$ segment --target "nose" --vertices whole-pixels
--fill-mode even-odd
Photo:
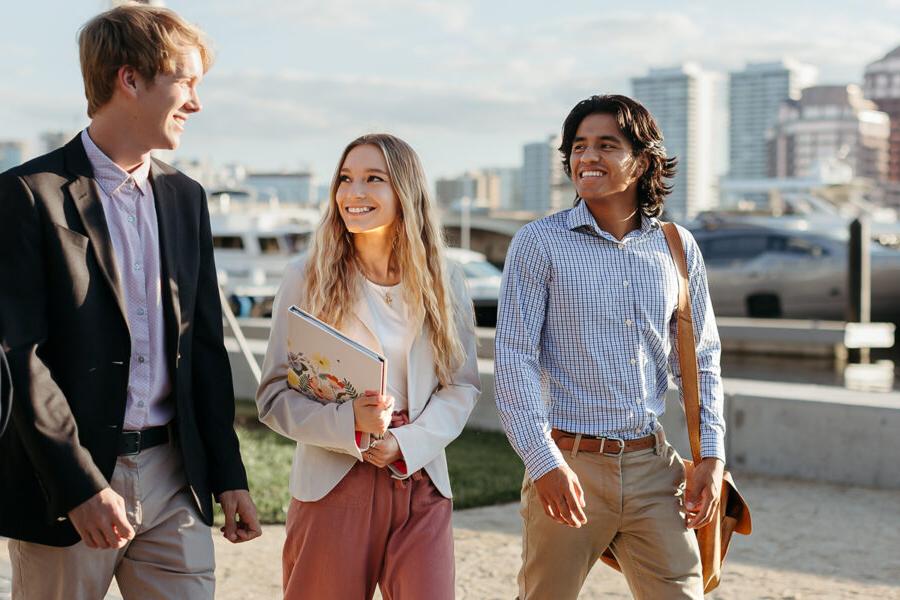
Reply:
[[[582,153],[581,160],[583,162],[596,162],[599,160],[600,154],[599,150],[593,145],[588,145]]]
[[[350,194],[351,198],[364,198],[366,195],[366,189],[365,182],[360,179],[356,179],[351,183]]]
[[[185,112],[192,113],[196,113],[201,111],[203,107],[202,106],[197,89],[192,86],[190,96],[188,100],[184,105]]]

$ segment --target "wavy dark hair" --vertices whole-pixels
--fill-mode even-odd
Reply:
[[[668,157],[663,144],[663,137],[659,127],[652,115],[642,104],[624,95],[594,95],[576,104],[564,121],[562,133],[562,141],[559,150],[562,156],[562,165],[567,176],[571,177],[571,168],[570,159],[573,142],[578,128],[585,117],[596,113],[613,115],[621,131],[631,144],[633,156],[643,156],[647,159],[648,167],[638,181],[638,201],[641,212],[648,217],[657,217],[662,213],[665,197],[672,192],[672,185],[663,181],[675,177],[677,161],[676,157]]]

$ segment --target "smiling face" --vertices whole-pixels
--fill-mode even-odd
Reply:
[[[636,202],[636,192],[639,179],[646,167],[646,160],[642,157],[634,157],[631,144],[619,128],[614,116],[607,113],[594,113],[586,116],[579,125],[573,140],[570,159],[572,180],[579,196],[588,201],[601,200],[612,196],[621,195]]]
[[[199,50],[195,48],[187,48],[178,56],[175,68],[172,73],[159,73],[151,83],[136,74],[135,79],[134,135],[146,149],[164,149],[173,150],[178,147],[189,116],[200,111],[202,107],[197,91],[204,74],[203,65]]]
[[[400,212],[399,201],[389,178],[386,161],[379,147],[369,144],[365,144],[355,147],[348,153],[340,169],[339,180],[335,195],[335,200],[341,217],[348,231],[352,233],[365,233],[392,227],[398,219]]]

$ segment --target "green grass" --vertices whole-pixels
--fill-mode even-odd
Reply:
[[[520,459],[511,448],[505,435],[501,433],[466,429],[446,450],[448,460],[451,483],[454,495],[454,508],[459,509],[490,505],[518,500],[524,473],[524,467]]]
[[[524,469],[502,433],[466,430],[447,449],[451,483],[454,493],[454,507],[458,509],[489,505],[518,500]],[[295,444],[255,422],[255,411],[238,403],[237,431],[253,497],[262,523],[283,523],[290,498],[288,483]],[[221,514],[217,514],[217,522],[221,523]]]

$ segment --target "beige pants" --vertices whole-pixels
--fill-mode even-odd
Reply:
[[[699,552],[695,534],[686,528],[682,502],[685,476],[684,464],[674,449],[667,443],[657,451],[652,449],[624,454],[620,457],[580,452],[573,457],[571,451],[563,451],[567,462],[578,476],[585,494],[587,523],[578,529],[557,523],[545,514],[533,485],[527,476],[523,486],[521,513],[524,519],[523,540],[523,564],[518,577],[520,600],[559,600],[576,599],[587,575],[607,547],[611,548],[622,568],[634,598],[651,600],[690,599],[699,600],[703,598]]]
[[[146,449],[137,455],[118,458],[110,486],[124,498],[127,516],[137,535],[122,549],[90,549],[82,542],[69,547],[55,547],[13,540],[8,543],[12,569],[12,600],[100,600],[106,595],[114,575],[125,600],[193,600],[212,599],[214,594],[214,556],[210,528],[201,521],[190,490],[187,486],[180,455],[176,448],[169,444]]]

